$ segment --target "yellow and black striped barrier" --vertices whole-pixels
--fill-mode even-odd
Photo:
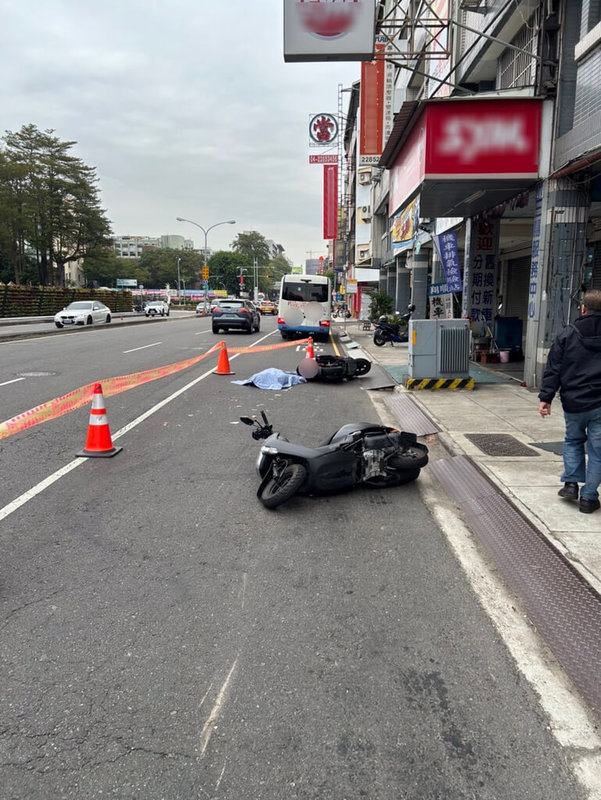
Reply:
[[[420,379],[407,377],[405,385],[407,389],[417,390],[430,389],[428,390],[450,389],[448,390],[467,389],[473,390],[475,386],[475,382],[473,378],[436,378]]]

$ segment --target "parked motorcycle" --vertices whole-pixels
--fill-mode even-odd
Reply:
[[[401,343],[408,341],[408,322],[416,306],[412,304],[408,306],[408,311],[401,316],[401,320],[405,323],[402,332],[400,323],[390,323],[384,314],[379,318],[377,323],[374,323],[375,329],[373,341],[376,346],[382,346],[389,342],[393,346],[394,342]]]
[[[261,411],[262,421],[251,417],[240,417],[241,422],[253,427],[252,435],[255,440],[265,439],[256,464],[258,474],[261,480],[257,495],[264,506],[270,509],[276,508],[298,493],[323,493],[347,490],[361,484],[382,488],[402,485],[417,480],[421,469],[428,463],[428,448],[417,441],[416,435],[379,424],[365,422],[349,423],[342,426],[321,446],[313,448],[291,442],[279,433],[273,431],[273,427],[268,421],[266,414]]]
[[[319,354],[314,357],[320,370],[315,375],[310,377],[306,374],[307,380],[317,380],[327,382],[340,382],[344,380],[349,380],[367,374],[371,368],[371,362],[366,359],[337,356],[331,355]],[[297,366],[297,373],[301,374],[303,370]]]

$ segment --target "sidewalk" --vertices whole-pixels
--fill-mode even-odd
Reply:
[[[553,545],[597,592],[601,593],[601,511],[585,514],[579,512],[577,503],[561,500],[557,495],[562,467],[561,446],[564,435],[563,413],[558,399],[553,405],[551,417],[540,418],[537,393],[521,386],[519,381],[495,372],[492,364],[489,370],[491,383],[477,381],[474,390],[406,390],[401,384],[408,360],[408,344],[399,344],[376,347],[373,343],[373,332],[363,331],[357,322],[336,324],[337,333],[343,333],[345,328],[350,341],[342,338],[349,355],[353,354],[353,341],[375,362],[389,372],[399,384],[393,391],[410,397],[424,413],[440,427],[439,439],[451,456],[466,455],[494,482],[499,490]]]

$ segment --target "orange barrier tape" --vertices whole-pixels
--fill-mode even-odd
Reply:
[[[228,353],[241,354],[256,352],[264,352],[294,346],[307,343],[310,339],[299,339],[272,345],[264,345],[253,347],[254,346],[238,348],[228,348]]]
[[[140,372],[96,381],[74,390],[69,393],[28,410],[0,424],[0,440],[42,423],[59,417],[78,409],[91,402],[96,384],[101,382],[104,397],[109,397],[188,368],[198,363],[217,351],[226,347],[226,343],[222,340],[209,349],[206,353],[186,360]],[[237,348],[227,351],[239,354],[268,351],[305,343],[306,339],[268,346]]]

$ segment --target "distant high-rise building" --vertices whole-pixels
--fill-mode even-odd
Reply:
[[[186,250],[193,250],[193,241],[180,235],[164,235],[160,237],[136,236],[122,236],[113,238],[113,246],[116,257],[127,259],[138,259],[146,249],[163,249]]]

